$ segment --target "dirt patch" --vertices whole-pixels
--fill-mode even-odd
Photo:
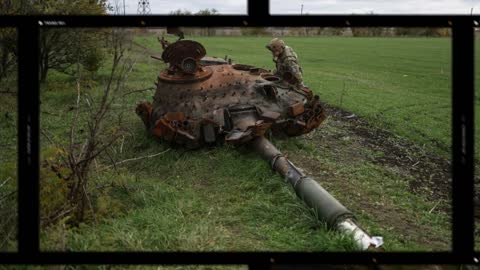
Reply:
[[[344,127],[358,138],[365,147],[382,154],[374,157],[369,157],[370,160],[376,163],[395,168],[402,174],[413,176],[409,182],[410,192],[417,194],[423,194],[433,201],[441,200],[446,201],[451,201],[452,180],[451,177],[451,162],[443,157],[437,155],[426,149],[395,135],[391,132],[374,127],[366,121],[358,117],[351,113],[332,107],[327,108],[329,117],[334,121],[340,121],[345,123]],[[443,206],[445,211],[449,212],[449,207]]]

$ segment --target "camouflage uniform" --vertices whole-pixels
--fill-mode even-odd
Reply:
[[[276,68],[275,75],[285,79],[293,84],[303,85],[303,78],[302,74],[303,72],[298,62],[298,58],[296,54],[291,47],[285,46],[284,52],[277,57],[274,57],[274,61],[276,64]]]
[[[283,41],[275,37],[266,47],[274,54],[273,62],[274,60],[276,67],[275,75],[280,77],[292,84],[300,86],[304,86],[303,82],[302,69],[299,64],[297,55],[291,47],[285,45]]]

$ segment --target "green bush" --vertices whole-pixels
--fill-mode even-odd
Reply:
[[[81,63],[86,70],[92,73],[96,73],[99,69],[101,66],[103,62],[105,57],[103,51],[99,48],[94,48],[89,50],[81,61]]]
[[[40,210],[41,220],[48,221],[54,221],[55,218],[60,215],[63,208],[68,207],[67,203],[68,189],[68,184],[66,179],[71,173],[68,169],[61,165],[60,158],[61,150],[55,147],[51,147],[42,151],[42,161],[40,169],[40,175],[39,179],[40,185]]]
[[[68,194],[74,185],[74,179],[70,169],[63,165],[60,156],[64,152],[56,147],[50,146],[42,151],[42,158],[40,172],[40,207],[41,219],[49,225],[58,223],[60,219],[69,224],[78,224],[80,220],[76,220],[73,214],[74,211],[68,211],[75,202],[69,202]],[[96,178],[97,183],[93,183],[87,191],[91,205],[88,206],[83,222],[89,223],[94,221],[116,216],[126,211],[126,206],[122,201],[123,195],[128,194],[127,181],[124,175],[116,175],[108,171],[98,174]],[[115,179],[115,185],[112,180]]]

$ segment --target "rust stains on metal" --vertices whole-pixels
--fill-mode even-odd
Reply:
[[[191,148],[223,141],[234,144],[242,144],[271,130],[274,134],[279,133],[295,136],[307,133],[318,127],[326,117],[318,97],[308,87],[294,87],[265,69],[249,65],[239,64],[232,64],[223,59],[206,57],[206,50],[200,43],[189,40],[181,40],[166,46],[161,59],[168,64],[168,68],[161,70],[158,76],[157,87],[152,103],[144,102],[138,105],[136,111],[151,134],[157,137]]]
[[[296,116],[301,114],[305,111],[304,104],[301,102],[297,102],[295,103],[289,107],[289,110],[290,116]]]

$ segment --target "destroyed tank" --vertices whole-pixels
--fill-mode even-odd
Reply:
[[[223,59],[205,58],[206,50],[200,43],[189,40],[180,40],[166,47],[161,58],[170,67],[161,71],[158,77],[157,89],[151,105],[147,103],[137,109],[150,133],[167,141],[190,148],[196,148],[206,144],[221,142],[240,144],[247,142],[270,131],[277,134],[283,133],[289,136],[297,136],[308,132],[317,127],[325,118],[325,114],[319,102],[318,96],[314,96],[309,88],[296,88],[264,69],[242,64],[230,64]]]
[[[381,238],[370,236],[358,226],[353,215],[314,180],[306,175],[296,167],[268,141],[267,136],[298,136],[309,132],[318,127],[326,117],[325,111],[316,95],[309,88],[288,83],[287,79],[275,76],[266,69],[244,64],[235,64],[223,59],[207,57],[205,48],[198,42],[191,40],[179,40],[171,44],[162,39],[163,52],[161,57],[152,57],[164,61],[169,67],[160,71],[156,84],[156,91],[153,97],[153,103],[143,101],[137,105],[136,112],[140,117],[151,135],[176,145],[192,149],[210,145],[226,143],[236,145],[247,145],[257,152],[265,159],[269,161],[273,169],[283,176],[293,187],[300,198],[318,213],[318,217],[327,223],[330,227],[345,233],[352,234],[361,249],[375,248],[381,246]]]

